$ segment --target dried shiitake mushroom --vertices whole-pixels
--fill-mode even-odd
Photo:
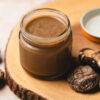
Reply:
[[[98,74],[88,65],[84,65],[86,66],[78,66],[74,71],[68,78],[68,82],[69,84],[72,88],[73,89],[78,92],[86,92],[93,89],[95,86],[96,88],[97,83],[98,85],[99,78]]]
[[[97,51],[97,52],[89,48],[84,48],[86,49],[82,49],[79,53],[79,60],[82,65],[89,65],[93,67],[95,69],[100,69],[100,51]]]
[[[80,49],[79,56],[78,57],[81,64],[84,65],[90,64],[91,60],[92,56],[91,58],[92,55],[95,51],[89,48],[85,48],[81,50]]]
[[[97,87],[98,87],[100,91],[100,73],[99,75],[99,79]]]
[[[0,68],[0,88],[2,88],[5,84],[4,73]]]
[[[91,59],[92,63],[91,61],[91,66],[95,68],[99,68],[100,70],[100,51],[94,53],[91,55],[92,61]]]

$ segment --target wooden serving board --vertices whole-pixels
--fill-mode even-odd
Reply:
[[[66,80],[62,80],[46,81],[37,79],[33,77],[24,70],[21,65],[19,59],[19,43],[18,36],[20,27],[20,21],[16,26],[11,33],[7,46],[5,58],[5,62],[6,76],[8,84],[12,91],[18,96],[24,100],[100,100],[100,93],[99,91],[95,93],[86,94],[78,93],[72,90],[67,83]],[[62,11],[67,14],[71,22],[71,26],[73,31],[73,56],[77,57],[79,50],[83,48],[88,48],[86,47],[92,48],[96,50],[100,50],[100,44],[93,43],[93,42],[84,37],[81,31],[80,24],[80,18],[84,12],[92,8],[99,7],[100,7],[100,0],[59,0],[58,1],[49,3],[41,7],[50,7],[55,8]]]

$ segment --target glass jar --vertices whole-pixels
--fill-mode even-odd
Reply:
[[[72,33],[69,20],[67,16],[63,13],[60,11],[53,9],[47,8],[43,8],[41,9],[37,9],[30,12],[24,16],[21,22],[20,29],[19,38],[19,42],[20,58],[20,62],[23,68],[35,76],[39,78],[55,78],[59,76],[64,74],[64,73],[68,72],[71,66],[71,60],[72,42]],[[66,29],[60,36],[51,38],[45,38],[29,34],[25,29],[26,24],[28,23],[35,18],[39,17],[43,17],[41,16],[50,16],[57,17],[66,25]]]

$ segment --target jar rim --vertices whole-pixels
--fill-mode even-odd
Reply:
[[[34,9],[30,11],[26,14],[24,15],[21,21],[20,27],[20,31],[24,34],[23,37],[29,41],[34,43],[35,45],[44,46],[51,46],[56,45],[66,40],[69,36],[71,30],[70,26],[70,22],[67,16],[67,15],[60,11],[56,9],[48,8],[41,8],[37,9]],[[63,18],[64,16],[67,21],[67,27],[65,31],[61,33],[61,35],[57,37],[47,38],[41,37],[34,35],[32,35],[25,31],[24,26],[23,28],[23,23],[25,18],[33,13],[33,14],[37,12],[40,11],[54,12],[60,14]]]

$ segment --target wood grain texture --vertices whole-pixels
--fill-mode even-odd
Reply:
[[[19,28],[20,24],[19,22],[17,25],[12,32],[12,33],[9,39],[6,51],[5,60],[6,77],[7,77],[8,84],[12,91],[18,96],[24,100],[47,100],[45,99],[52,100],[91,100],[100,100],[100,92],[93,93],[89,94],[84,94],[78,93],[72,90],[67,83],[66,80],[62,80],[48,81],[40,80],[33,77],[24,70],[20,64],[19,57],[19,48],[18,35],[20,27]],[[73,33],[73,56],[76,57],[77,57],[79,50],[83,48],[88,48],[86,47],[92,48],[96,50],[100,50],[100,44],[97,44],[92,42],[83,36],[83,35],[80,28],[80,24],[79,22],[81,17],[83,13],[89,9],[93,8],[98,7],[100,6],[100,1],[98,0],[58,0],[58,1],[47,4],[41,7],[50,7],[55,8],[62,11],[67,14],[71,22]]]

